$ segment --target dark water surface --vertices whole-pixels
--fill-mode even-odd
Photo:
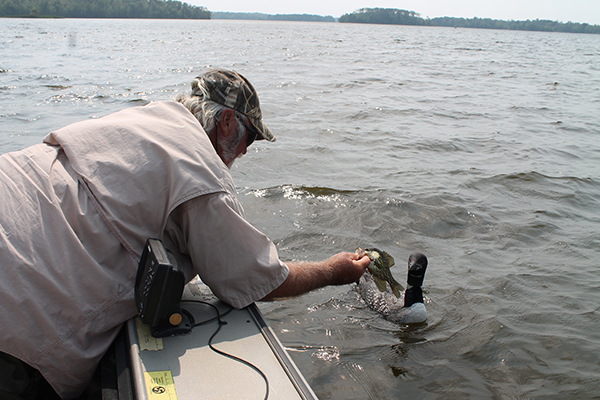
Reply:
[[[352,251],[358,246],[376,246],[391,253],[398,261],[392,272],[403,282],[408,255],[415,250],[425,253],[431,261],[424,284],[430,320],[414,327],[389,323],[366,307],[352,286],[324,288],[291,301],[262,304],[261,308],[320,399],[551,398],[600,399],[600,36],[571,34],[343,24],[227,21],[50,20],[0,19],[0,153],[40,142],[46,133],[65,124],[157,100],[168,99],[187,89],[190,79],[208,66],[237,69],[251,80],[261,95],[265,120],[279,140],[273,144],[257,143],[232,169],[249,220],[273,239],[283,259],[321,259],[339,251]]]

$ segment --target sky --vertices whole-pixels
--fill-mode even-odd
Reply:
[[[212,11],[245,12],[255,12],[271,14],[305,14],[330,15],[336,18],[344,14],[349,13],[361,8],[395,8],[419,12],[423,18],[441,17],[445,16],[471,18],[475,17],[508,20],[546,19],[554,21],[587,23],[600,26],[600,0],[401,0],[264,0],[182,0],[182,2],[205,7]]]

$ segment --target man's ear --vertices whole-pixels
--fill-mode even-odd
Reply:
[[[237,121],[233,110],[229,108],[225,108],[221,113],[220,119],[217,126],[219,130],[220,135],[224,137],[229,137],[234,135],[237,130]]]

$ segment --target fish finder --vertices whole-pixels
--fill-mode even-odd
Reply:
[[[149,238],[145,244],[137,271],[135,287],[135,300],[139,316],[142,322],[150,326],[152,335],[156,337],[164,337],[189,333],[194,325],[193,316],[181,308],[180,303],[185,283],[184,273],[178,266],[175,258],[171,252],[165,248],[159,239]]]

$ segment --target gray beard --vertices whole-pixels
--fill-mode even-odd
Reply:
[[[238,134],[233,142],[227,143],[222,143],[222,150],[224,158],[230,159],[233,158],[231,162],[225,165],[230,169],[231,169],[235,160],[241,158],[244,154],[240,154],[234,158],[235,150],[238,146],[243,136]],[[238,123],[238,131],[245,129],[243,126]]]
[[[244,156],[245,155],[241,154],[239,155],[235,158],[228,164],[227,163],[227,168],[231,169],[232,166],[233,168],[233,162],[234,164],[235,160],[238,160]]]

